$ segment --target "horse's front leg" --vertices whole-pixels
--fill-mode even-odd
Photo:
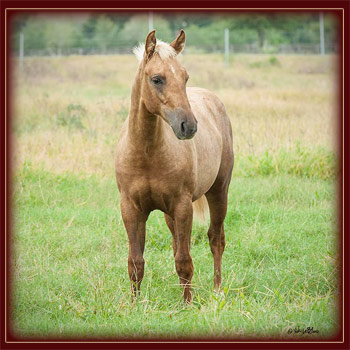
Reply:
[[[175,205],[174,216],[174,223],[176,247],[175,260],[175,266],[180,282],[184,289],[184,300],[189,303],[192,301],[191,286],[191,282],[193,274],[193,265],[190,253],[190,245],[193,214],[193,210],[191,198],[183,198]]]
[[[124,224],[128,235],[129,243],[128,271],[134,298],[140,292],[140,288],[144,273],[144,260],[143,255],[145,243],[145,227],[148,215],[138,211],[129,199],[121,198],[121,211]]]

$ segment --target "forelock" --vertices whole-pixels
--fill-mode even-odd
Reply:
[[[172,58],[176,56],[177,54],[174,48],[167,43],[157,39],[155,50],[154,52],[158,54],[161,59],[164,60],[168,58]],[[141,62],[143,58],[144,54],[145,44],[141,42],[138,46],[133,49],[133,52],[139,61]]]

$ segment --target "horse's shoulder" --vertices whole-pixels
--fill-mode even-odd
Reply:
[[[204,109],[209,111],[213,114],[220,114],[218,115],[226,114],[225,108],[222,102],[216,94],[209,90],[202,88],[194,87],[196,88],[188,88],[187,93],[189,102],[191,106],[194,111],[199,111]]]

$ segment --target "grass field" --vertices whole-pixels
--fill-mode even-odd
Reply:
[[[189,85],[204,87],[215,91],[222,100],[232,121],[236,159],[230,191],[228,214],[225,222],[227,243],[223,259],[223,294],[213,294],[213,264],[206,233],[207,226],[195,223],[192,235],[192,255],[195,269],[193,281],[194,299],[192,305],[184,305],[173,261],[170,235],[160,212],[153,212],[148,222],[145,253],[146,269],[140,297],[135,304],[131,302],[127,265],[128,243],[119,210],[119,196],[114,179],[113,158],[120,128],[128,113],[130,89],[137,66],[136,59],[130,56],[78,56],[54,58],[26,58],[23,72],[15,70],[13,75],[12,162],[13,173],[12,190],[12,272],[13,282],[11,312],[12,328],[16,335],[25,337],[152,338],[224,337],[229,338],[279,337],[295,339],[328,338],[338,330],[338,281],[339,263],[335,204],[337,179],[336,126],[336,57],[298,56],[236,55],[227,69],[220,55],[185,55],[181,58],[190,76]],[[301,334],[308,326],[318,333]]]

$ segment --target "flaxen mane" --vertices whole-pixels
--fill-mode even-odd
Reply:
[[[175,57],[177,54],[173,47],[172,47],[167,43],[157,39],[155,50],[154,52],[158,54],[162,60]],[[143,58],[144,55],[145,45],[144,43],[140,43],[138,46],[133,49],[133,52],[136,56],[139,62],[141,62]]]

